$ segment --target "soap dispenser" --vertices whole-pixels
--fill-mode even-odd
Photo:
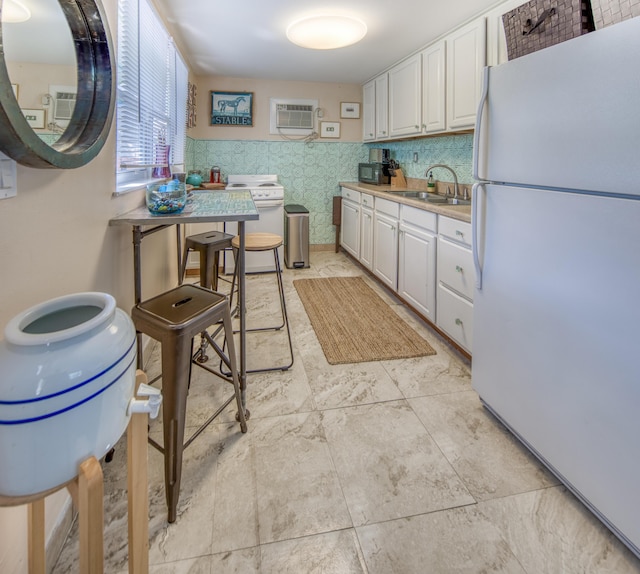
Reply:
[[[427,191],[430,193],[434,193],[436,192],[435,185],[435,181],[433,177],[432,172],[429,172],[429,174],[427,182]]]

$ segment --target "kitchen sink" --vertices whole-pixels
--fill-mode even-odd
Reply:
[[[431,203],[437,204],[460,205],[470,205],[471,201],[469,200],[447,197],[437,194],[421,191],[404,191],[400,192],[390,192],[403,197],[425,201]]]

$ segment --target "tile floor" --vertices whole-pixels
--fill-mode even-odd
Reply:
[[[640,562],[619,542],[483,408],[471,387],[469,364],[385,290],[367,278],[384,299],[438,351],[435,356],[405,360],[330,366],[326,361],[291,281],[295,278],[365,274],[343,254],[313,252],[310,270],[284,271],[296,362],[289,371],[250,375],[248,387],[249,432],[242,436],[230,406],[185,452],[178,520],[167,525],[161,454],[150,448],[150,558],[152,574],[350,573],[403,574],[464,572],[543,573],[639,573]],[[117,574],[127,572],[126,447],[123,438],[112,463],[105,465],[105,572]],[[189,400],[188,424],[194,428],[209,415],[223,385],[196,369]],[[273,311],[275,288],[272,275],[248,279],[248,322],[254,327]],[[249,334],[249,368],[284,360],[284,333]],[[58,574],[77,571],[78,541],[75,525],[54,571]],[[147,368],[150,378],[158,372],[157,348]],[[161,421],[151,423],[151,434],[161,438]]]

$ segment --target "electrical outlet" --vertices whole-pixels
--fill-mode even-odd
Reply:
[[[416,152],[414,152],[413,157],[413,162],[416,163],[418,162],[418,153]]]

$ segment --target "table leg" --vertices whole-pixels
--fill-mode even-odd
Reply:
[[[247,375],[246,362],[246,318],[245,295],[245,221],[238,221],[238,228],[239,245],[238,256],[238,296],[240,336],[239,346],[240,354],[239,360],[240,366],[240,382],[242,405],[246,410],[246,379]]]
[[[134,304],[137,305],[141,302],[142,293],[141,292],[141,242],[143,236],[141,226],[133,226],[133,252],[134,274]],[[143,370],[143,347],[142,336],[140,332],[137,332],[137,368]]]

